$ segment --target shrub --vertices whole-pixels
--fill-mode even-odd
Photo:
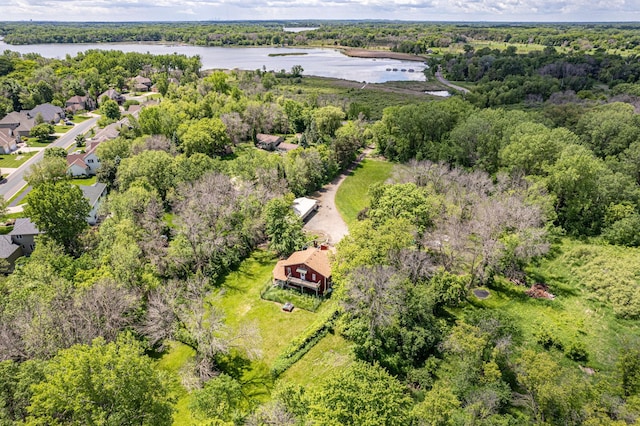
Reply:
[[[577,362],[585,362],[588,358],[588,354],[585,347],[583,343],[579,342],[571,342],[565,350],[565,356],[570,359]]]
[[[563,350],[563,345],[559,339],[552,333],[548,329],[544,329],[535,333],[536,342],[548,350],[555,346],[558,350]]]
[[[321,297],[317,297],[305,294],[301,294],[289,289],[285,289],[271,285],[271,281],[269,284],[261,294],[262,299],[277,302],[283,304],[287,302],[291,302],[295,308],[303,309],[312,312],[316,312],[323,300]]]

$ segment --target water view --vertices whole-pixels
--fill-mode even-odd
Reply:
[[[265,68],[269,70],[290,70],[293,65],[302,65],[305,75],[312,75],[373,83],[380,83],[390,81],[421,81],[426,80],[422,72],[426,65],[420,62],[386,59],[356,58],[346,56],[336,49],[320,48],[294,48],[260,47],[243,48],[209,47],[185,45],[171,45],[140,43],[78,44],[53,44],[9,45],[0,40],[0,50],[10,50],[22,53],[37,53],[48,58],[63,58],[67,55],[75,56],[80,52],[92,49],[113,50],[157,54],[166,54],[177,53],[189,56],[199,55],[204,69],[235,69],[252,70]]]

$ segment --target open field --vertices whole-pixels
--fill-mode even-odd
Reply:
[[[607,265],[589,262],[579,266],[571,266],[572,259],[577,253],[590,249],[598,250],[598,246],[579,243],[566,239],[558,249],[553,258],[542,261],[539,266],[530,269],[529,274],[535,281],[547,284],[550,292],[556,296],[555,300],[533,299],[525,294],[526,288],[499,279],[488,288],[490,295],[487,299],[481,301],[470,295],[469,300],[472,304],[465,309],[483,308],[498,309],[514,318],[523,332],[523,340],[526,346],[536,346],[536,337],[542,330],[546,330],[565,347],[575,342],[583,344],[588,350],[588,360],[584,364],[599,372],[613,373],[618,356],[625,344],[637,344],[640,333],[640,325],[637,321],[622,319],[615,316],[611,306],[596,299],[586,277],[593,274],[592,268],[600,269]],[[634,264],[627,264],[627,270],[632,271],[637,269]],[[560,359],[564,359],[558,349],[552,349]],[[607,263],[615,263],[615,259],[609,259]]]
[[[336,196],[336,207],[348,226],[352,225],[357,219],[358,213],[368,205],[369,201],[368,189],[372,184],[385,181],[390,177],[394,164],[386,161],[373,159],[365,159],[350,174],[345,180],[338,190]]]

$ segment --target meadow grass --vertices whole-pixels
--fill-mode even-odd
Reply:
[[[335,200],[336,207],[348,226],[350,226],[357,221],[357,216],[360,211],[369,205],[369,198],[368,189],[372,184],[385,182],[391,175],[394,166],[391,162],[373,159],[365,159],[354,169],[341,185],[337,191]]]
[[[496,280],[489,288],[490,297],[481,301],[470,294],[469,298],[470,304],[464,309],[499,309],[514,318],[522,332],[525,346],[541,349],[536,342],[536,335],[545,329],[566,347],[575,341],[584,344],[588,351],[588,361],[584,364],[598,371],[613,372],[619,354],[626,344],[636,343],[640,334],[640,324],[636,321],[624,319],[617,317],[610,305],[597,296],[589,282],[590,276],[597,280],[599,275],[592,268],[602,269],[604,264],[587,261],[578,266],[571,264],[571,257],[576,254],[576,250],[583,250],[587,247],[595,251],[603,250],[598,246],[580,243],[566,239],[557,249],[557,253],[552,257],[542,261],[528,271],[531,281],[548,284],[550,292],[556,296],[555,300],[533,299],[525,294],[527,288],[515,285],[505,280]],[[612,257],[607,261],[611,265],[618,263],[617,258]],[[628,269],[638,270],[637,265],[628,262]],[[561,358],[561,353],[554,349],[555,355]]]

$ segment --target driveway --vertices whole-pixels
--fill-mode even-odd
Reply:
[[[461,92],[464,94],[466,94],[470,92],[469,90],[463,87],[454,84],[445,79],[442,75],[441,70],[441,66],[438,66],[438,68],[435,74],[436,77],[439,82],[453,89]]]
[[[335,203],[335,196],[339,187],[355,166],[372,151],[368,147],[350,167],[328,184],[318,191],[312,194],[312,198],[318,200],[319,208],[306,223],[303,229],[323,236],[330,245],[335,245],[349,233],[347,226],[337,209]]]

